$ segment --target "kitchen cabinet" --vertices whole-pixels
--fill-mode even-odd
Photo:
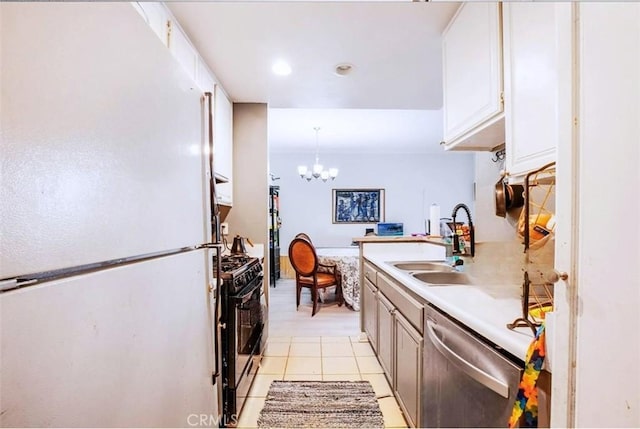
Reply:
[[[168,22],[168,46],[171,53],[181,65],[189,77],[195,82],[197,75],[197,68],[199,57],[198,53],[189,40],[175,19],[171,18]]]
[[[169,10],[161,3],[135,3],[134,7],[168,48],[173,56],[181,65],[187,74],[200,90],[214,94],[214,174],[216,182],[216,194],[218,204],[232,206],[233,202],[233,188],[232,184],[233,162],[233,105],[226,95],[221,86],[216,84],[215,78]]]
[[[196,83],[202,92],[209,92],[213,94],[215,90],[216,83],[215,79],[213,75],[203,61],[199,56],[197,64],[197,70]]]
[[[377,328],[378,324],[377,309],[377,302],[376,298],[377,290],[376,286],[369,280],[365,278],[362,290],[362,304],[361,306],[363,314],[363,325],[364,331],[367,336],[372,347],[375,352],[378,352],[377,339]]]
[[[378,319],[378,358],[381,365],[390,384],[393,386],[393,348],[395,336],[394,335],[394,315],[396,311],[393,305],[382,293],[378,293],[377,299]]]
[[[396,396],[405,415],[409,420],[409,425],[413,427],[420,427],[422,369],[423,343],[423,338],[420,334],[402,314],[396,312],[394,317],[395,323],[395,352],[394,357],[396,365],[395,378],[394,383]]]
[[[231,206],[233,203],[233,189],[232,185],[233,163],[233,105],[219,85],[215,86],[214,131],[214,170],[217,183],[217,198],[219,204]]]
[[[446,150],[491,150],[503,144],[505,135],[503,95],[501,13],[501,4],[493,2],[470,2],[462,4],[443,33],[443,129],[444,139],[442,143]]]
[[[163,4],[158,2],[133,2],[132,5],[140,14],[165,46],[169,46],[168,37],[169,22],[172,16]]]
[[[422,333],[424,317],[424,304],[413,297],[398,283],[376,270],[374,266],[367,262],[363,262],[363,281],[362,298],[363,328],[373,347],[379,362],[411,427],[420,427],[423,341]],[[375,278],[376,284],[372,283],[370,278]]]
[[[556,150],[559,138],[559,106],[563,105],[561,88],[571,86],[570,74],[572,53],[571,44],[562,42],[571,40],[571,3],[503,3],[505,109],[507,117],[505,127],[506,170],[513,181],[519,181],[518,177],[556,160]]]

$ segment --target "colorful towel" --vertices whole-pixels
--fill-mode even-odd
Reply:
[[[524,412],[524,422],[525,427],[534,428],[538,428],[538,396],[537,381],[543,365],[546,354],[545,347],[545,326],[544,321],[537,331],[534,339],[528,349],[525,362],[525,368],[523,373],[515,403],[513,407],[512,414],[509,420],[509,428],[515,428]]]

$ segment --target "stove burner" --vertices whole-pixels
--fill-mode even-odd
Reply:
[[[221,269],[223,273],[232,273],[237,270],[250,263],[251,263],[254,258],[244,255],[223,255],[221,259]],[[214,261],[215,263],[215,256]]]

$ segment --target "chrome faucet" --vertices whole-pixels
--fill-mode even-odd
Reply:
[[[475,253],[475,240],[474,229],[470,212],[469,208],[465,204],[461,203],[455,206],[452,212],[452,218],[454,230],[453,239],[453,254],[457,254],[461,253],[459,249],[459,238],[456,232],[456,215],[459,209],[463,209],[467,215],[469,227],[470,243],[470,256],[473,257]]]

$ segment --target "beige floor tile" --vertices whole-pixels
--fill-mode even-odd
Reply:
[[[273,342],[268,342],[264,352],[264,356],[276,356],[285,357],[289,355],[290,343],[286,342],[280,342],[271,343]]]
[[[322,374],[351,374],[359,372],[357,363],[354,357],[322,357]]]
[[[289,356],[294,357],[321,357],[321,343],[311,343],[297,342],[291,344]]]
[[[375,356],[356,356],[357,363],[361,374],[374,373],[383,373],[383,370]]]
[[[336,343],[322,343],[322,357],[350,357],[354,356],[354,352],[352,346],[350,342],[340,342]]]
[[[360,342],[356,343],[353,343],[352,346],[355,356],[375,356],[375,354],[371,346],[368,342]]]
[[[240,414],[237,427],[240,428],[257,428],[257,421],[260,413],[264,405],[266,398],[253,398],[249,397],[246,401]]]
[[[292,343],[296,343],[300,342],[307,343],[320,343],[321,341],[321,337],[317,336],[316,337],[312,336],[299,336],[295,337],[292,337]]]
[[[386,428],[406,428],[407,424],[401,411],[394,397],[389,398],[383,398],[378,400],[379,405],[383,415],[384,420],[384,424]]]
[[[370,382],[373,388],[377,398],[393,397],[392,391],[385,374],[362,374],[362,380],[366,380]]]
[[[290,343],[291,341],[291,337],[287,336],[269,336],[268,339],[268,343]]]
[[[322,379],[324,381],[359,381],[362,379],[361,378],[360,374],[323,374]]]
[[[321,358],[317,357],[290,357],[287,364],[286,368],[285,375],[298,374],[322,374],[322,363]]]
[[[251,397],[266,397],[270,386],[272,381],[277,380],[283,380],[283,374],[256,374],[254,381],[248,396]]]
[[[350,337],[348,336],[321,336],[321,341],[323,344],[328,343],[339,343],[350,342]]]
[[[258,373],[259,374],[279,374],[281,375],[285,373],[285,369],[287,364],[287,357],[277,357],[267,356],[262,359]]]
[[[286,381],[322,381],[322,378],[323,379],[321,374],[285,374],[284,379]]]

